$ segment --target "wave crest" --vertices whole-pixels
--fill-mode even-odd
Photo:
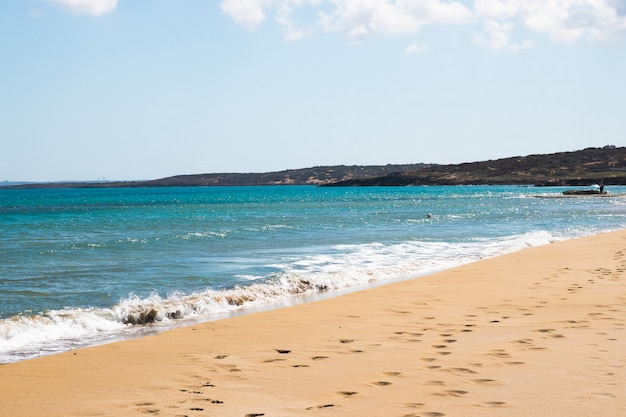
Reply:
[[[402,242],[388,245],[378,243],[336,246],[328,253],[296,257],[273,267],[283,272],[251,281],[249,285],[187,293],[176,292],[164,297],[155,293],[143,298],[133,294],[109,308],[101,309],[95,308],[56,310],[33,316],[19,316],[0,320],[0,362],[10,362],[132,335],[146,328],[156,330],[188,320],[208,320],[226,317],[233,312],[273,307],[303,300],[308,296],[337,290],[356,289],[378,282],[387,282],[423,275],[478,260],[522,249],[526,247],[544,245],[560,239],[543,230],[516,236],[485,240],[469,240],[454,243],[423,241]]]

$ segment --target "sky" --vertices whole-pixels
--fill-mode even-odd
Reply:
[[[626,144],[626,0],[220,0],[1,0],[0,5],[0,181],[143,180],[176,175],[225,172],[266,172],[326,165],[376,165],[418,163],[458,163]]]

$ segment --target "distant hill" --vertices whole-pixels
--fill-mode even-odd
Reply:
[[[450,165],[418,164],[373,166],[323,166],[264,173],[222,173],[187,175],[182,175],[147,181],[109,182],[42,183],[13,185],[6,188],[93,188],[138,187],[201,186],[283,185],[358,186],[452,185],[517,184],[546,186],[557,185],[587,185],[603,182],[607,185],[626,185],[626,147],[606,146],[602,148],[589,148],[579,151],[537,155],[521,156],[485,161]]]
[[[323,166],[264,173],[228,173],[185,175],[176,176],[144,182],[142,186],[213,186],[220,185],[224,186],[251,185],[322,185],[358,178],[374,177],[396,172],[419,169],[429,165],[423,164],[411,164],[407,165],[361,166]]]
[[[589,148],[577,151],[538,155],[520,156],[501,159],[452,165],[436,165],[366,178],[356,178],[335,182],[331,186],[387,186],[432,185],[531,184],[542,186],[552,186],[565,185],[572,186],[589,185],[602,182],[606,185],[626,185],[626,147],[606,146],[602,148]]]
[[[367,178],[385,175],[389,173],[420,169],[431,165],[418,163],[414,164],[374,166],[321,166],[310,168],[296,169],[264,173],[216,173],[174,176],[160,179],[145,181],[99,182],[70,182],[48,183],[22,184],[12,186],[8,188],[110,188],[133,187],[162,187],[185,186],[240,186],[271,185],[323,185],[356,178]]]

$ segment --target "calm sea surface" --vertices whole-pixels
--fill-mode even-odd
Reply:
[[[16,190],[0,189],[0,364],[79,347],[129,337],[201,320],[211,320],[238,312],[289,304],[315,294],[335,295],[343,290],[412,277],[528,247],[626,227],[626,198],[536,198],[558,197],[563,189],[507,186],[321,188],[309,186],[276,186],[272,187],[234,187]],[[626,193],[626,187],[608,187],[611,194]]]

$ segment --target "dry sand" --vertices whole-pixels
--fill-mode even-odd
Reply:
[[[0,416],[39,416],[328,416],[625,416],[626,408],[626,230],[526,250],[428,276],[326,300],[177,329],[162,334],[0,366]]]

